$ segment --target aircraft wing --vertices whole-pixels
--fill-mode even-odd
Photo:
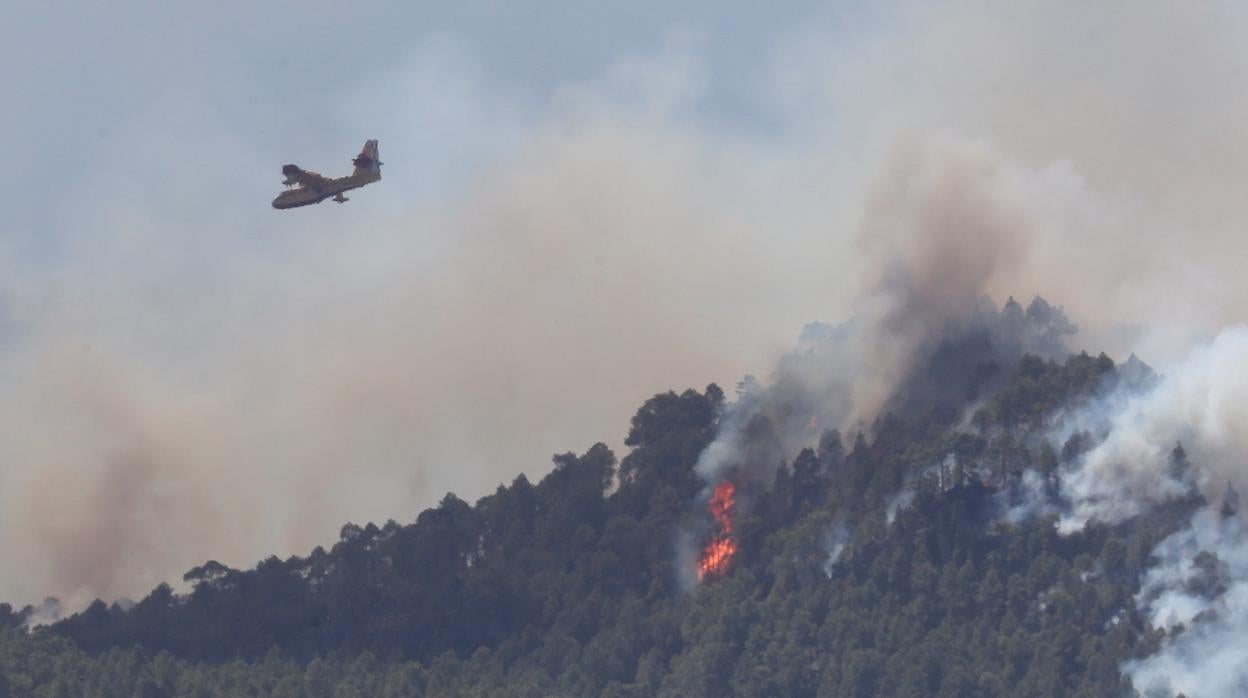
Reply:
[[[288,185],[293,185],[297,184],[301,186],[314,188],[322,186],[328,183],[329,179],[317,173],[304,170],[293,164],[287,164],[282,168],[282,172],[286,177],[284,183]]]

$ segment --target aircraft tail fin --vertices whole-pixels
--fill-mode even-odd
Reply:
[[[380,167],[382,164],[379,158],[378,140],[370,139],[365,144],[359,155],[352,160],[355,167],[353,175],[359,175],[369,173],[380,173]]]

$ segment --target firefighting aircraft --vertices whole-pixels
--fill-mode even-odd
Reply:
[[[283,192],[273,200],[272,204],[275,209],[286,209],[318,203],[331,196],[336,203],[343,203],[349,200],[343,193],[366,185],[381,179],[378,140],[368,140],[358,156],[353,159],[355,169],[351,175],[339,178],[328,178],[317,173],[304,170],[293,164],[287,164],[281,169],[286,178],[283,183],[289,187],[297,187]]]

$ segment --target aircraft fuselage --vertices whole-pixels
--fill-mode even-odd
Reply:
[[[320,186],[303,186],[285,191],[278,195],[272,202],[272,206],[277,209],[287,209],[319,203],[324,200],[380,180],[381,176],[379,170],[330,179]]]

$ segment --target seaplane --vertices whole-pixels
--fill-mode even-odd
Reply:
[[[382,163],[379,159],[378,140],[367,140],[359,155],[352,160],[355,169],[351,175],[337,178],[329,178],[318,173],[305,170],[293,164],[283,165],[282,172],[285,177],[283,184],[291,188],[278,195],[272,202],[272,206],[277,209],[287,209],[319,203],[328,198],[338,203],[344,203],[349,200],[343,193],[380,180]]]

